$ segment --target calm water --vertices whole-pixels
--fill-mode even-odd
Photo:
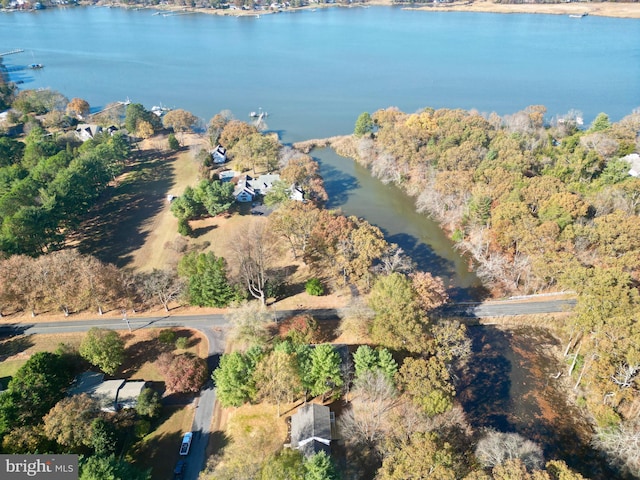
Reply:
[[[280,131],[284,142],[349,133],[359,113],[394,106],[409,112],[427,106],[460,108],[510,114],[534,103],[547,105],[550,116],[580,109],[587,123],[603,110],[616,121],[640,105],[640,21],[591,17],[573,19],[568,16],[414,12],[393,8],[339,8],[243,18],[204,15],[154,16],[151,10],[134,11],[91,7],[24,13],[0,14],[0,49],[24,48],[26,52],[4,58],[9,67],[19,68],[34,62],[46,65],[42,71],[20,70],[13,72],[13,80],[23,80],[25,88],[51,87],[70,97],[83,97],[95,108],[127,97],[148,107],[159,104],[189,110],[206,120],[226,108],[242,119],[260,106],[269,113],[269,128]]]

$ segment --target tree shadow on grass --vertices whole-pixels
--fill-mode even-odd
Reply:
[[[30,335],[25,335],[11,338],[0,342],[0,362],[12,356],[23,352],[34,345],[34,343]]]
[[[180,458],[178,454],[182,438],[182,432],[168,432],[155,437],[149,440],[144,440],[137,443],[130,451],[132,458],[138,459],[135,464],[138,468],[146,469],[151,468],[151,478],[156,479],[165,479],[170,478],[176,463]],[[171,412],[167,412],[168,416],[176,409],[172,409]],[[197,469],[197,466],[192,467]]]
[[[191,236],[194,238],[198,238],[213,230],[218,227],[215,225],[209,225],[207,226],[201,227],[194,229]]]
[[[125,354],[125,360],[120,369],[122,378],[128,379],[135,373],[142,368],[143,365],[148,362],[154,362],[162,353],[171,352],[174,348],[174,344],[165,344],[156,339],[152,339],[135,343],[126,349]]]
[[[170,154],[152,150],[139,157],[126,168],[126,175],[118,186],[108,189],[101,202],[92,209],[73,236],[78,243],[78,248],[82,253],[94,255],[103,261],[113,263],[120,267],[128,265],[133,259],[133,252],[143,246],[150,231],[148,224],[166,205],[166,194],[175,183],[172,165],[175,158]]]

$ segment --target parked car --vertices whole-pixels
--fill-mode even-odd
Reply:
[[[174,471],[174,480],[182,480],[186,469],[186,461],[182,460],[179,460],[176,464]]]

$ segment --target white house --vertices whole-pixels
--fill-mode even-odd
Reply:
[[[76,128],[76,134],[80,140],[84,142],[93,138],[98,134],[102,132],[102,127],[98,125],[92,124],[79,124]]]
[[[239,180],[233,194],[237,202],[243,203],[252,202],[256,194],[256,193],[252,187],[248,183],[248,176],[242,176]]]
[[[253,179],[248,175],[241,177],[234,192],[234,196],[238,202],[248,202],[253,201],[256,195],[265,196],[273,187],[274,183],[280,181],[280,174],[265,174]],[[289,189],[291,200],[304,201],[304,193],[302,189],[296,185],[292,185]]]
[[[227,151],[223,146],[219,145],[215,148],[215,149],[210,152],[212,157],[213,163],[216,164],[222,164],[226,162],[227,161],[227,157],[226,153]]]
[[[290,189],[290,194],[289,198],[296,201],[303,202],[304,200],[304,193],[302,189],[298,186],[294,184]]]
[[[636,177],[640,177],[640,155],[637,153],[633,153],[620,158],[630,164],[630,170],[628,171],[629,175]]]
[[[247,184],[254,190],[256,194],[265,195],[272,188],[274,183],[280,180],[280,174],[264,174],[254,179],[254,178],[247,176]]]

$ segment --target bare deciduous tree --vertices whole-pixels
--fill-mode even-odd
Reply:
[[[542,450],[540,446],[516,433],[512,433],[500,432],[491,430],[478,443],[475,454],[479,461],[486,467],[493,467],[504,463],[509,460],[519,459],[530,469],[539,469],[544,466],[544,462]]]
[[[375,447],[386,435],[388,431],[392,426],[388,421],[389,414],[398,401],[396,391],[389,379],[381,371],[367,371],[358,378],[352,392],[351,408],[344,412],[340,417],[339,424],[342,436],[354,444],[363,444],[369,447]]]
[[[606,452],[610,463],[636,477],[640,476],[640,419],[637,418],[632,421],[622,422],[618,427],[611,429],[603,429],[599,430],[593,442],[594,446]]]
[[[183,293],[184,289],[184,281],[178,277],[176,273],[163,270],[154,269],[152,272],[140,274],[139,283],[144,295],[147,300],[156,299],[162,304],[166,312],[169,312],[169,304]]]
[[[275,253],[274,248],[275,240],[266,227],[266,222],[257,219],[247,227],[243,229],[231,240],[230,247],[233,264],[237,266],[239,279],[247,289],[251,296],[259,300],[262,304],[266,305],[267,294],[266,290],[269,277],[269,272],[272,266]]]
[[[229,340],[241,349],[247,349],[255,345],[263,345],[268,338],[267,324],[271,321],[270,314],[262,304],[255,302],[246,302],[238,308],[231,311],[227,318],[232,327],[228,335]]]

